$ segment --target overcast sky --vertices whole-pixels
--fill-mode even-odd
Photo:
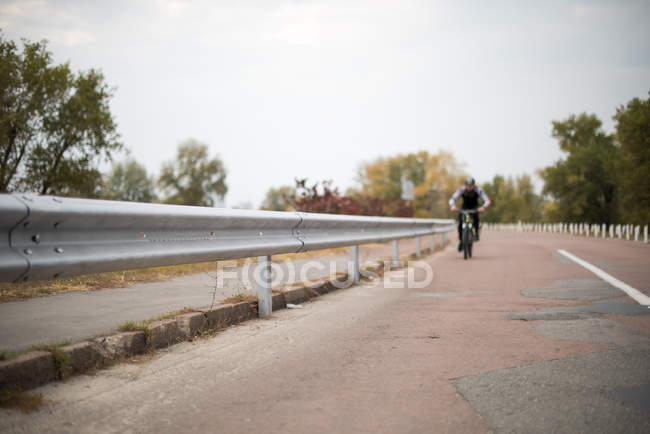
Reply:
[[[557,144],[550,136],[552,122],[583,111],[597,114],[610,131],[616,107],[635,97],[647,98],[650,85],[650,1],[271,1],[58,1],[0,0],[0,25],[7,38],[48,39],[57,62],[70,61],[74,70],[94,68],[102,69],[108,84],[116,88],[111,107],[124,143],[148,170],[157,174],[163,161],[173,159],[178,143],[191,136],[209,145],[211,154],[218,154],[228,167],[228,206],[250,201],[257,207],[269,187],[293,183],[293,177],[308,177],[312,180],[332,179],[343,189],[353,185],[358,163],[383,156],[422,150],[450,150],[480,182],[497,174],[531,173],[561,157]]]

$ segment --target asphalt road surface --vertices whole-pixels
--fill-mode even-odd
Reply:
[[[399,288],[400,271],[391,272],[385,282],[334,292],[304,305],[303,309],[278,311],[271,319],[251,321],[229,329],[212,338],[177,345],[154,356],[38,389],[48,402],[41,411],[27,415],[11,410],[0,410],[0,430],[10,432],[147,432],[308,433],[557,432],[650,432],[650,311],[584,268],[556,253],[562,248],[647,294],[650,280],[650,245],[616,240],[587,239],[549,234],[484,233],[471,261],[463,261],[453,247],[423,260],[433,268],[434,280],[423,288],[414,283]],[[415,277],[424,277],[426,270],[418,268]]]

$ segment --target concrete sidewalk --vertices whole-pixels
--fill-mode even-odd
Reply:
[[[257,289],[254,277],[254,263],[249,268],[238,267],[222,270],[223,285],[215,289],[217,272],[196,274],[163,281],[139,284],[124,288],[111,288],[93,291],[63,293],[53,296],[0,304],[0,350],[17,351],[28,348],[36,344],[59,342],[63,340],[78,341],[113,332],[118,326],[126,321],[137,321],[153,318],[188,307],[193,308],[211,306],[214,297],[217,303],[236,294],[257,294]],[[284,276],[276,287],[287,285],[300,281],[301,275],[309,281],[347,270],[349,257],[337,255],[309,258],[280,263],[277,272]],[[360,262],[391,258],[391,244],[360,246]],[[415,252],[415,239],[400,240],[400,257]],[[422,237],[422,249],[429,248],[429,238]]]

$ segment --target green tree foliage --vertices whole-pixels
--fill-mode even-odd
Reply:
[[[413,214],[417,217],[439,217],[452,216],[447,203],[454,191],[461,185],[466,175],[454,158],[452,154],[442,151],[432,155],[426,151],[421,151],[416,153],[404,154],[379,159],[362,165],[358,173],[357,179],[360,186],[359,193],[372,198],[378,198],[384,200],[384,212],[388,215],[400,215],[399,209],[404,205],[400,202],[401,191],[401,179],[403,175],[414,184]]]
[[[601,128],[602,123],[596,116],[583,113],[577,116],[573,114],[563,121],[553,121],[553,137],[558,140],[561,150],[567,154],[567,158],[538,171],[545,183],[542,193],[554,199],[554,205],[548,208],[545,218],[551,221],[609,223],[617,221],[616,204],[616,170],[619,153],[611,135],[606,134]]]
[[[101,177],[97,167],[101,160],[110,159],[111,153],[122,148],[109,107],[109,101],[112,95],[101,73],[92,69],[86,72],[73,73],[68,64],[54,65],[46,41],[32,43],[24,40],[22,53],[13,41],[5,40],[0,33],[0,192],[23,191],[73,196],[96,196]]]
[[[288,211],[292,206],[291,199],[295,197],[296,191],[294,187],[288,186],[282,186],[275,188],[269,188],[260,208],[264,210],[281,211]]]
[[[650,220],[650,191],[647,184],[650,179],[650,97],[646,100],[635,98],[626,105],[618,109],[614,119],[617,123],[616,128],[616,140],[620,147],[620,158],[617,172],[619,176],[618,189],[621,217],[623,222],[637,224],[647,224]]]
[[[528,222],[541,220],[542,214],[542,208],[543,202],[540,196],[535,193],[533,184],[529,175],[523,175],[515,178],[511,177],[506,178],[500,175],[495,175],[491,181],[480,185],[489,197],[491,201],[491,206],[487,208],[483,217],[484,221],[502,223],[507,223],[521,221]]]
[[[132,159],[128,159],[122,162],[113,164],[111,170],[105,177],[102,190],[101,197],[106,199],[123,201],[146,202],[153,202],[156,198],[153,177],[148,176],[146,169],[136,161]]]
[[[216,198],[223,199],[228,190],[225,182],[226,172],[224,165],[218,157],[209,159],[207,145],[200,143],[194,139],[189,139],[179,145],[176,158],[164,164],[157,184],[165,194],[164,203],[187,205],[213,206]]]

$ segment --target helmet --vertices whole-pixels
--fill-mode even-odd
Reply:
[[[473,177],[467,177],[465,180],[464,184],[467,186],[471,185],[475,185],[475,181]]]

